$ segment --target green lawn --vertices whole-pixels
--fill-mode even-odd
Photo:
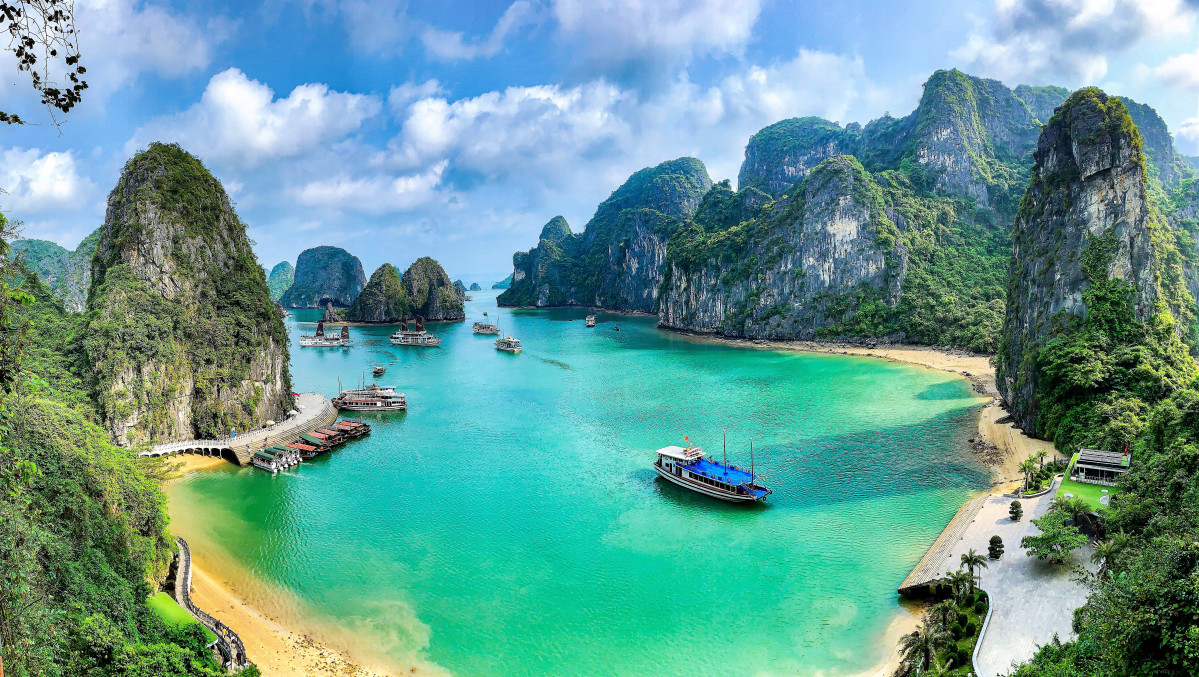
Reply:
[[[147,599],[148,606],[168,624],[179,625],[200,624],[193,617],[165,592],[161,592]],[[204,630],[210,642],[217,639],[216,635],[206,628]]]
[[[1100,497],[1105,496],[1112,496],[1119,493],[1119,488],[1083,483],[1064,478],[1056,494],[1059,497],[1069,493],[1086,501],[1093,511],[1105,510],[1109,509],[1100,503]]]

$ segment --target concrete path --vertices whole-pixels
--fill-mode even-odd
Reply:
[[[299,393],[296,399],[296,407],[299,413],[272,426],[248,432],[234,437],[206,440],[188,440],[165,443],[144,451],[139,452],[139,456],[164,456],[179,453],[199,453],[207,455],[221,455],[225,451],[232,452],[241,464],[245,464],[253,452],[264,447],[289,441],[300,435],[330,424],[336,419],[336,411],[328,398],[319,393]]]
[[[988,567],[981,572],[981,585],[989,594],[993,608],[991,618],[981,642],[975,666],[978,677],[991,677],[1010,674],[1013,661],[1023,662],[1034,654],[1037,646],[1051,641],[1055,632],[1064,641],[1070,637],[1073,610],[1085,602],[1087,589],[1073,580],[1071,570],[1074,565],[1084,565],[1091,570],[1095,569],[1089,560],[1093,548],[1088,545],[1074,552],[1071,564],[1064,566],[1049,564],[1028,556],[1019,545],[1022,537],[1039,533],[1030,520],[1045,515],[1056,490],[1056,481],[1053,489],[1043,496],[1021,500],[1024,510],[1023,521],[1013,522],[1009,517],[1009,505],[1015,499],[996,494],[989,495],[938,570],[943,574],[960,568],[960,555],[972,548],[985,556],[991,536],[998,535],[1003,539],[1005,552],[1000,560],[988,560]]]

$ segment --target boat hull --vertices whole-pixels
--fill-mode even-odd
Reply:
[[[392,411],[401,411],[406,410],[406,404],[395,406],[386,406],[364,405],[340,403],[334,400],[333,404],[337,410],[346,411],[373,411],[377,412]]]
[[[729,502],[740,503],[761,501],[758,497],[741,495],[723,491],[699,482],[694,482],[686,478],[674,475],[667,472],[658,465],[654,464],[655,469],[661,477],[675,484],[698,493]]]

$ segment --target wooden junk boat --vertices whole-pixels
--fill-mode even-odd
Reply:
[[[262,469],[275,473],[301,463],[300,453],[294,449],[278,446],[273,446],[255,452],[251,459],[251,464]]]
[[[335,422],[335,427],[343,432],[350,438],[356,438],[370,433],[371,429],[370,425],[357,421],[343,419]]]
[[[301,347],[339,347],[348,346],[353,343],[349,336],[348,326],[343,325],[339,334],[326,334],[324,330],[324,321],[318,321],[315,334],[311,335],[300,335],[299,340]]]
[[[404,394],[396,392],[394,386],[380,386],[375,383],[361,388],[341,390],[338,396],[332,400],[332,404],[339,410],[354,411],[394,411],[406,409],[406,400]]]
[[[302,434],[295,440],[285,445],[268,447],[254,453],[250,461],[251,465],[275,473],[298,464],[302,461],[309,460],[322,453],[330,451],[350,439],[369,434],[371,427],[360,421],[342,419],[328,426],[320,427],[309,433]]]
[[[521,341],[510,336],[509,336],[495,340],[495,346],[497,350],[513,353],[520,353],[522,349]]]
[[[500,329],[498,325],[487,322],[474,322],[472,328],[474,334],[491,335],[497,335],[500,333]]]
[[[390,336],[390,344],[397,345],[427,347],[436,347],[440,345],[440,339],[425,330],[423,316],[417,316],[415,323],[415,327],[410,330],[407,318],[401,320],[401,329]]]

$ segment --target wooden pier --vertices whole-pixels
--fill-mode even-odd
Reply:
[[[217,439],[184,440],[160,444],[148,450],[138,452],[138,456],[166,456],[183,453],[225,457],[245,466],[256,451],[274,446],[282,446],[296,439],[302,434],[311,433],[317,429],[331,425],[336,421],[337,413],[329,399],[317,393],[301,393],[296,400],[300,413],[274,425],[233,437]]]
[[[931,593],[948,572],[943,570],[946,561],[955,545],[961,540],[967,529],[988,499],[988,495],[983,495],[969,501],[964,504],[950,521],[941,534],[900,585],[897,591],[902,595],[910,597],[921,597]]]

